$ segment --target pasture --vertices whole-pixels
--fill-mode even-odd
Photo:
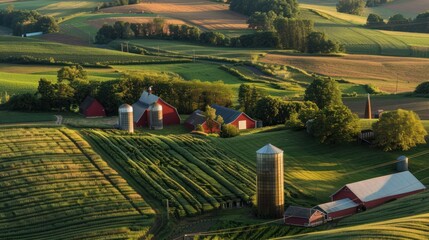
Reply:
[[[53,113],[46,112],[40,113],[19,112],[13,111],[0,111],[0,124],[20,123],[35,122],[52,122],[56,119]]]
[[[428,78],[429,60],[420,58],[389,57],[385,56],[355,55],[348,55],[339,57],[327,56],[300,56],[277,54],[268,54],[259,60],[266,63],[291,65],[307,71],[323,75],[339,78],[343,78],[357,84],[372,84],[387,92],[395,93],[398,82],[398,92],[406,92],[413,91],[418,84],[429,79]]]
[[[146,2],[138,4],[132,5],[101,9],[102,12],[111,13],[153,13],[168,18],[181,20],[189,24],[198,26],[206,30],[223,30],[227,29],[232,30],[246,30],[248,26],[246,22],[247,21],[247,17],[243,15],[230,11],[228,5],[206,0],[158,0],[156,1]]]
[[[145,235],[153,222],[154,211],[150,208],[142,197],[114,170],[110,167],[92,150],[90,146],[75,130],[51,128],[5,128],[0,130],[0,163],[2,170],[1,174],[0,229],[0,235],[6,239],[64,239],[87,238],[97,239],[118,238],[136,238]]]

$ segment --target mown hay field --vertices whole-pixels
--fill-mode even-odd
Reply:
[[[358,55],[348,55],[339,57],[327,56],[299,56],[276,54],[268,54],[260,61],[268,63],[291,65],[307,71],[329,76],[346,79],[355,83],[364,84],[373,84],[382,90],[388,92],[396,92],[396,84],[398,81],[398,92],[413,91],[418,84],[429,79],[429,59],[419,58],[392,57],[384,56]]]
[[[91,147],[76,131],[63,128],[2,128],[0,132],[0,164],[1,170],[0,187],[0,234],[3,239],[70,239],[81,238],[85,239],[128,238],[134,238],[146,234],[153,222],[154,212],[145,201],[119,174],[103,161],[99,155],[93,151]]]
[[[222,4],[206,0],[155,0],[133,5],[123,6],[104,9],[100,10],[103,12],[110,13],[154,13],[165,17],[182,20],[193,25],[196,25],[208,30],[235,29],[247,29],[247,17],[229,10],[229,5],[225,4]]]

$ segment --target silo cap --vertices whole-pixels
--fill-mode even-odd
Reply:
[[[256,152],[258,154],[274,154],[283,153],[283,150],[280,149],[276,147],[271,144],[267,144]]]

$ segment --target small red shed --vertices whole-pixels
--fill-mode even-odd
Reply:
[[[207,124],[207,120],[205,116],[204,115],[203,111],[199,110],[196,110],[189,116],[185,122],[185,126],[189,129],[191,130],[195,130],[197,126],[198,125],[202,125],[203,128],[205,133],[216,133],[220,132],[221,127],[220,123],[217,122],[212,120],[213,122],[213,126],[210,130]]]
[[[225,124],[229,124],[233,125],[239,129],[240,130],[242,130],[256,128],[256,120],[255,120],[251,118],[246,114],[242,112],[232,109],[213,104],[214,105],[210,106],[216,110],[216,114],[221,116],[223,119]]]
[[[320,210],[325,216],[325,221],[329,221],[348,216],[357,213],[358,207],[360,205],[348,198],[344,198],[346,199],[343,199],[318,205],[313,208],[314,209]]]
[[[152,106],[156,103],[160,104],[162,107],[163,125],[171,125],[180,124],[180,117],[178,113],[176,108],[166,102],[159,97],[155,95],[150,92],[144,91],[138,101],[132,105],[133,108],[134,120],[136,127],[149,126],[150,108]]]
[[[320,225],[324,223],[324,214],[320,211],[316,209],[307,208],[295,206],[289,206],[285,212],[284,215],[284,222],[286,225],[290,225],[306,227],[312,227]]]
[[[85,115],[87,117],[105,117],[106,115],[105,110],[101,103],[97,100],[94,98],[90,96],[87,96],[83,102],[80,105],[79,109],[81,114]]]
[[[417,193],[425,190],[426,188],[415,176],[408,171],[383,176],[348,184],[344,186],[332,195],[331,194],[332,201],[335,201],[348,198],[359,204],[364,211],[367,208],[372,208],[380,205],[386,202]]]

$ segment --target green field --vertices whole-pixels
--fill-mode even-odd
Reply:
[[[13,111],[0,111],[0,124],[21,123],[32,122],[36,122],[55,121],[56,119],[53,113],[46,112],[40,113],[17,112]]]
[[[0,130],[0,164],[1,168],[0,193],[0,234],[3,239],[103,239],[134,238],[145,235],[153,222],[154,212],[143,199],[118,173],[111,168],[93,151],[88,143],[75,131],[67,129],[45,128],[8,128]]]

